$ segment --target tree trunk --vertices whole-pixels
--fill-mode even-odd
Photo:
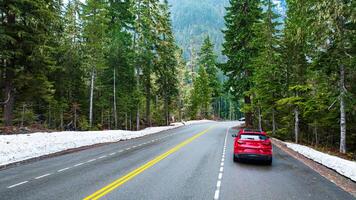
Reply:
[[[25,104],[23,104],[22,109],[21,122],[21,127],[25,126],[24,125],[24,121],[25,109]]]
[[[315,137],[315,144],[317,147],[318,143],[318,134],[316,121],[314,119],[313,132],[313,133]]]
[[[345,94],[345,70],[343,65],[341,65],[340,68],[340,152],[342,153],[346,153],[346,119],[345,102],[344,98]]]
[[[251,128],[253,127],[253,124],[252,113],[249,111],[245,113],[245,126]],[[249,96],[245,96],[244,99],[244,101],[246,105],[250,105],[251,103],[251,97]]]
[[[295,143],[298,143],[299,129],[299,111],[297,106],[294,110],[295,118]]]
[[[5,98],[4,105],[4,120],[5,126],[10,126],[12,125],[13,115],[13,110],[15,98],[14,97],[14,90],[13,79],[14,75],[12,69],[9,69],[10,65],[6,67],[5,78],[5,85],[4,94]]]
[[[276,127],[275,114],[275,110],[273,107],[272,112],[272,133],[273,135],[276,134]]]
[[[91,80],[90,98],[90,102],[89,115],[89,125],[90,129],[92,127],[93,119],[93,104],[94,88],[94,84],[95,74],[95,70],[93,67],[92,71]]]
[[[103,125],[104,123],[104,110],[105,109],[101,108],[101,123],[99,124]]]
[[[125,114],[125,130],[129,129],[128,128],[128,121],[127,116],[128,118],[127,113],[126,111]]]
[[[168,105],[168,101],[167,96],[165,91],[164,94],[164,105],[165,119],[165,123],[168,127],[169,121],[169,114]]]
[[[159,104],[158,106],[159,98],[157,94],[155,97],[155,109],[158,110],[159,110]]]
[[[63,113],[63,108],[61,108],[60,115],[60,128],[63,132],[64,126]]]
[[[13,110],[15,99],[14,77],[15,76],[14,71],[15,64],[14,63],[14,59],[11,59],[8,63],[7,60],[4,60],[5,69],[4,90],[4,94],[5,100],[3,104],[4,104],[4,125],[7,126],[11,126],[13,121]],[[16,18],[15,14],[7,13],[7,23],[11,25],[15,24],[16,22]]]
[[[137,106],[136,117],[136,129],[137,131],[140,130],[140,104],[139,102]],[[138,92],[140,88],[139,89],[140,79],[140,70],[137,66],[137,90]],[[130,117],[131,119],[131,116]]]
[[[132,130],[132,112],[130,112],[129,123],[129,130]]]
[[[49,103],[48,110],[48,128],[52,127],[51,126],[51,106]]]
[[[262,120],[261,109],[262,108],[258,107],[258,116],[259,130],[262,131]]]
[[[111,111],[109,108],[107,116],[107,127],[110,131],[111,129]]]
[[[218,118],[221,119],[221,97],[219,97],[218,104]]]
[[[113,92],[114,98],[113,99],[114,103],[113,101],[114,119],[114,129],[117,129],[117,123],[118,125],[117,116],[117,111],[116,96],[116,69],[114,69],[114,79],[113,88]]]
[[[151,102],[151,84],[150,75],[148,75],[145,89],[146,89],[146,114],[145,112],[146,116],[146,124],[149,128],[151,125],[151,108],[150,110]]]
[[[230,99],[229,102],[229,119],[231,122],[232,118],[232,112],[233,108],[232,110],[232,104]]]
[[[181,94],[179,94],[178,98],[179,98],[178,102],[179,101],[178,105],[179,103],[178,107],[179,111],[178,109],[179,120],[181,123],[182,119],[182,103]]]
[[[74,129],[77,130],[77,104],[75,104],[74,109]]]
[[[140,115],[139,104],[137,108],[136,119],[136,129],[137,131],[140,130]]]

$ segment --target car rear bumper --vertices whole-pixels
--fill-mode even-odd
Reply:
[[[239,159],[245,159],[258,160],[267,161],[272,159],[272,155],[268,155],[256,154],[235,154],[235,157]]]

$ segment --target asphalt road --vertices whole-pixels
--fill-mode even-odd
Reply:
[[[274,158],[272,166],[268,166],[258,163],[234,163],[232,159],[233,138],[231,136],[232,130],[226,130],[237,123],[223,122],[219,123],[209,123],[187,126],[131,140],[106,145],[23,165],[0,171],[0,200],[7,200],[17,199],[32,200],[42,199],[46,200],[65,199],[110,199],[139,200],[143,199],[154,200],[194,199],[253,200],[262,200],[313,199],[317,200],[338,199],[343,200],[356,199],[300,162],[274,146]]]

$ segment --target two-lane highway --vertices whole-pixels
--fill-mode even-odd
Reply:
[[[234,163],[232,159],[232,150],[233,140],[231,136],[232,130],[228,128],[237,124],[232,122],[217,122],[191,125],[139,138],[106,145],[23,165],[0,171],[0,199],[8,200],[17,199],[52,199],[130,199],[134,200],[147,199],[151,200],[182,199],[271,199],[354,199],[353,197],[300,162],[289,156],[278,148],[274,147],[274,163],[270,166],[251,163]]]

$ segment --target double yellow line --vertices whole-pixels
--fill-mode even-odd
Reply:
[[[100,189],[94,193],[84,198],[84,200],[96,200],[104,196],[120,186],[133,178],[162,160],[173,153],[177,151],[181,148],[192,142],[194,140],[201,136],[209,131],[212,127],[209,127],[209,128],[203,131],[184,141],[166,152],[158,156],[152,160],[134,170],[118,179],[104,187]]]

